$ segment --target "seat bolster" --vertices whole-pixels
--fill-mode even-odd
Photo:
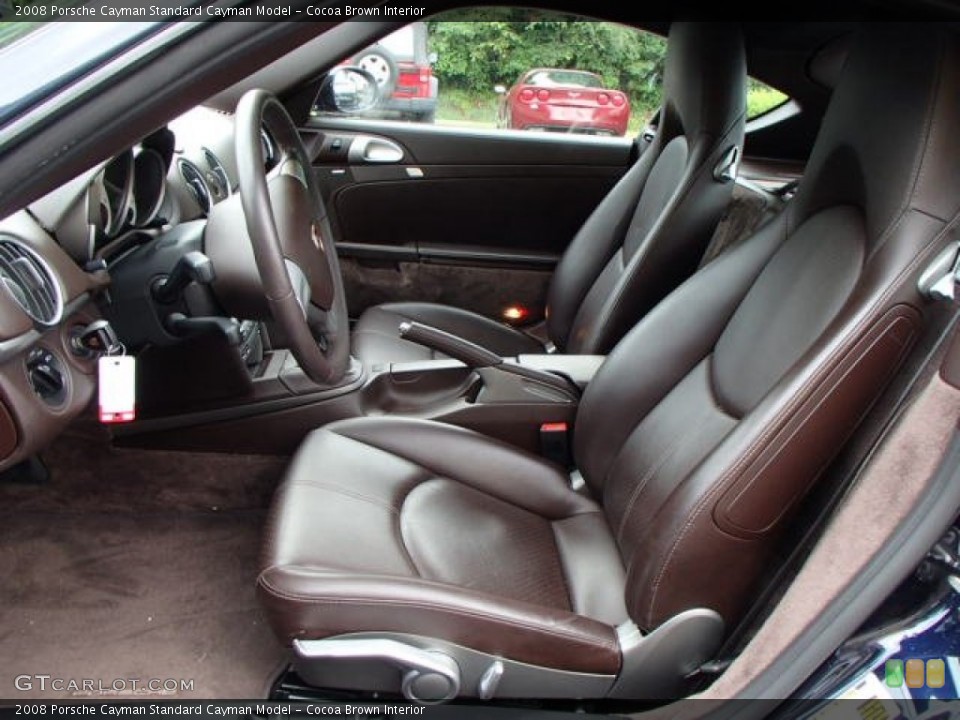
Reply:
[[[555,520],[598,511],[597,503],[571,490],[567,475],[555,465],[500,441],[469,430],[426,420],[394,417],[365,417],[335,422],[316,432],[333,433],[387,452],[423,468],[436,476],[453,479],[477,490],[534,513],[548,520]],[[318,457],[317,464],[322,463],[324,458]]]
[[[554,522],[552,527],[558,553],[566,580],[571,606],[574,612],[614,626],[630,621],[625,602],[626,574],[618,548],[602,512],[582,514]]]
[[[409,302],[385,304],[370,308],[362,314],[353,332],[353,353],[367,365],[427,360],[447,357],[400,338],[398,332],[399,324],[405,321],[414,321],[429,325],[480,345],[502,356],[511,357],[525,353],[543,353],[544,349],[541,343],[532,337],[491,319],[462,309],[437,304]]]
[[[663,136],[657,136],[654,142],[622,177],[591,214],[572,240],[555,269],[548,292],[546,328],[549,336],[559,349],[566,350],[575,319],[584,300],[605,267],[621,247],[635,208],[654,162],[665,143]]]
[[[293,566],[267,566],[258,578],[258,592],[273,629],[283,640],[314,639],[356,632],[400,632],[439,638],[483,652],[531,664],[575,672],[616,674],[620,667],[620,652],[614,627],[568,612],[413,578],[339,573]]]

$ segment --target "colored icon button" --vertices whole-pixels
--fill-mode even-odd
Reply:
[[[945,683],[945,664],[943,659],[929,659],[926,664],[926,683],[929,688],[935,689],[944,687]]]
[[[902,660],[894,659],[892,660],[887,660],[885,666],[885,679],[887,687],[902,687],[904,680],[904,668]]]
[[[905,674],[906,684],[908,688],[920,688],[924,687],[925,681],[925,666],[923,660],[917,659],[908,659],[905,664]]]

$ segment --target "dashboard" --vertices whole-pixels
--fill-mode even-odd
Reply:
[[[137,302],[125,304],[125,295],[150,296],[150,283],[157,284],[157,267],[170,274],[185,241],[199,246],[206,217],[217,204],[229,200],[237,191],[237,171],[233,148],[233,116],[199,107],[15,214],[0,220],[0,351],[0,471],[40,451],[92,402],[96,393],[97,352],[87,342],[88,331],[104,318],[129,326],[124,342],[151,321]],[[148,278],[118,271],[135,256],[160,256],[164,247],[172,247],[165,265],[149,264]],[[272,162],[273,144],[264,133],[264,158]],[[209,299],[193,299],[203,306]]]

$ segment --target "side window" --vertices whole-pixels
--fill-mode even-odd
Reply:
[[[660,36],[612,23],[581,20],[572,16],[518,9],[478,8],[444,13],[428,21],[409,24],[340,62],[340,66],[356,66],[368,72],[376,82],[379,98],[374,108],[346,115],[481,129],[516,129],[618,136],[637,134],[659,106],[666,41]],[[318,121],[325,114],[318,104],[311,113]]]
[[[786,94],[755,79],[749,77],[747,89],[747,120],[753,119],[770,111],[787,102],[789,98]]]
[[[370,110],[340,112],[336,115],[425,123],[462,128],[523,130],[634,137],[645,127],[660,105],[667,39],[655,34],[610,22],[587,21],[574,16],[521,9],[477,8],[445,12],[431,20],[411,23],[338,63],[361,68],[375,81],[378,100]],[[750,78],[748,86],[748,118],[757,117],[789,99],[782,92]],[[327,114],[318,103],[311,112],[316,122]]]

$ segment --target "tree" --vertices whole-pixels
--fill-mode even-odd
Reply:
[[[584,21],[567,16],[517,9],[488,8],[448,14],[442,19],[428,22],[431,50],[438,54],[436,70],[445,86],[475,93],[489,93],[496,84],[510,85],[524,72],[536,67],[544,67],[585,70],[600,74],[608,87],[619,89],[627,94],[635,111],[648,112],[659,105],[666,41],[657,35],[606,22]]]

